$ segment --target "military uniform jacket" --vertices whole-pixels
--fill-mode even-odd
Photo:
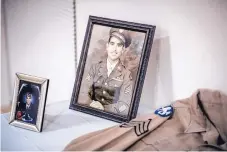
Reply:
[[[73,140],[65,147],[64,151],[77,151],[84,150],[95,151],[93,150],[102,151],[121,151],[125,150],[132,151],[143,151],[141,150],[150,151],[183,150],[227,150],[227,126],[226,128],[227,120],[227,96],[220,92],[205,89],[201,89],[194,93],[191,97],[176,101],[170,106],[158,109],[153,113],[148,115],[139,117],[127,123],[115,126],[98,131],[90,133]]]
[[[82,84],[83,88],[82,89],[81,94],[79,97],[79,103],[88,105],[93,101],[98,101],[104,106],[104,110],[106,111],[115,113],[123,115],[127,115],[130,106],[132,94],[132,81],[131,72],[125,68],[125,66],[120,62],[118,63],[108,77],[107,72],[107,60],[103,60],[98,63],[93,65],[92,65],[87,76],[86,76],[85,80]]]

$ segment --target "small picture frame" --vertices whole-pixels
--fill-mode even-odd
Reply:
[[[14,88],[14,92],[11,111],[10,117],[9,124],[26,129],[38,132],[41,132],[43,123],[45,109],[47,94],[48,93],[49,79],[43,78],[38,77],[20,73],[16,73],[16,78]]]
[[[156,26],[137,23],[105,18],[93,16],[89,16],[86,33],[78,67],[73,91],[69,108],[75,110],[90,114],[117,122],[126,122],[136,117],[144,80],[152,46]]]

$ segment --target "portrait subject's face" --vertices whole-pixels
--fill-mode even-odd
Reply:
[[[119,40],[119,39],[115,37],[111,37],[109,41],[106,46],[107,54],[108,54],[108,58],[112,60],[113,61],[118,60],[122,54],[124,50],[124,46],[123,42]]]
[[[26,98],[26,102],[29,106],[31,104],[31,100],[33,100],[29,97]]]

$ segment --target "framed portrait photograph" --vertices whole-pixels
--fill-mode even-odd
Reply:
[[[32,76],[20,73],[16,73],[16,78],[15,82],[13,99],[10,117],[9,124],[26,129],[33,130],[31,131],[41,132],[42,130],[43,121],[45,109],[46,100],[48,91],[49,79],[42,78],[34,76]]]
[[[136,117],[142,89],[148,63],[156,26],[117,20],[99,17],[89,16],[84,42],[78,67],[73,91],[70,106],[69,108],[75,110],[118,122],[126,122]]]

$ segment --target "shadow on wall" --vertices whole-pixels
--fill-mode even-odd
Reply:
[[[169,41],[169,36],[165,37],[159,38],[158,39],[154,39],[152,48],[149,61],[145,80],[141,97],[141,103],[142,103],[148,106],[153,109],[159,108],[159,107],[167,105],[171,103],[173,98],[173,92],[172,75],[171,56],[170,52],[171,53]]]

